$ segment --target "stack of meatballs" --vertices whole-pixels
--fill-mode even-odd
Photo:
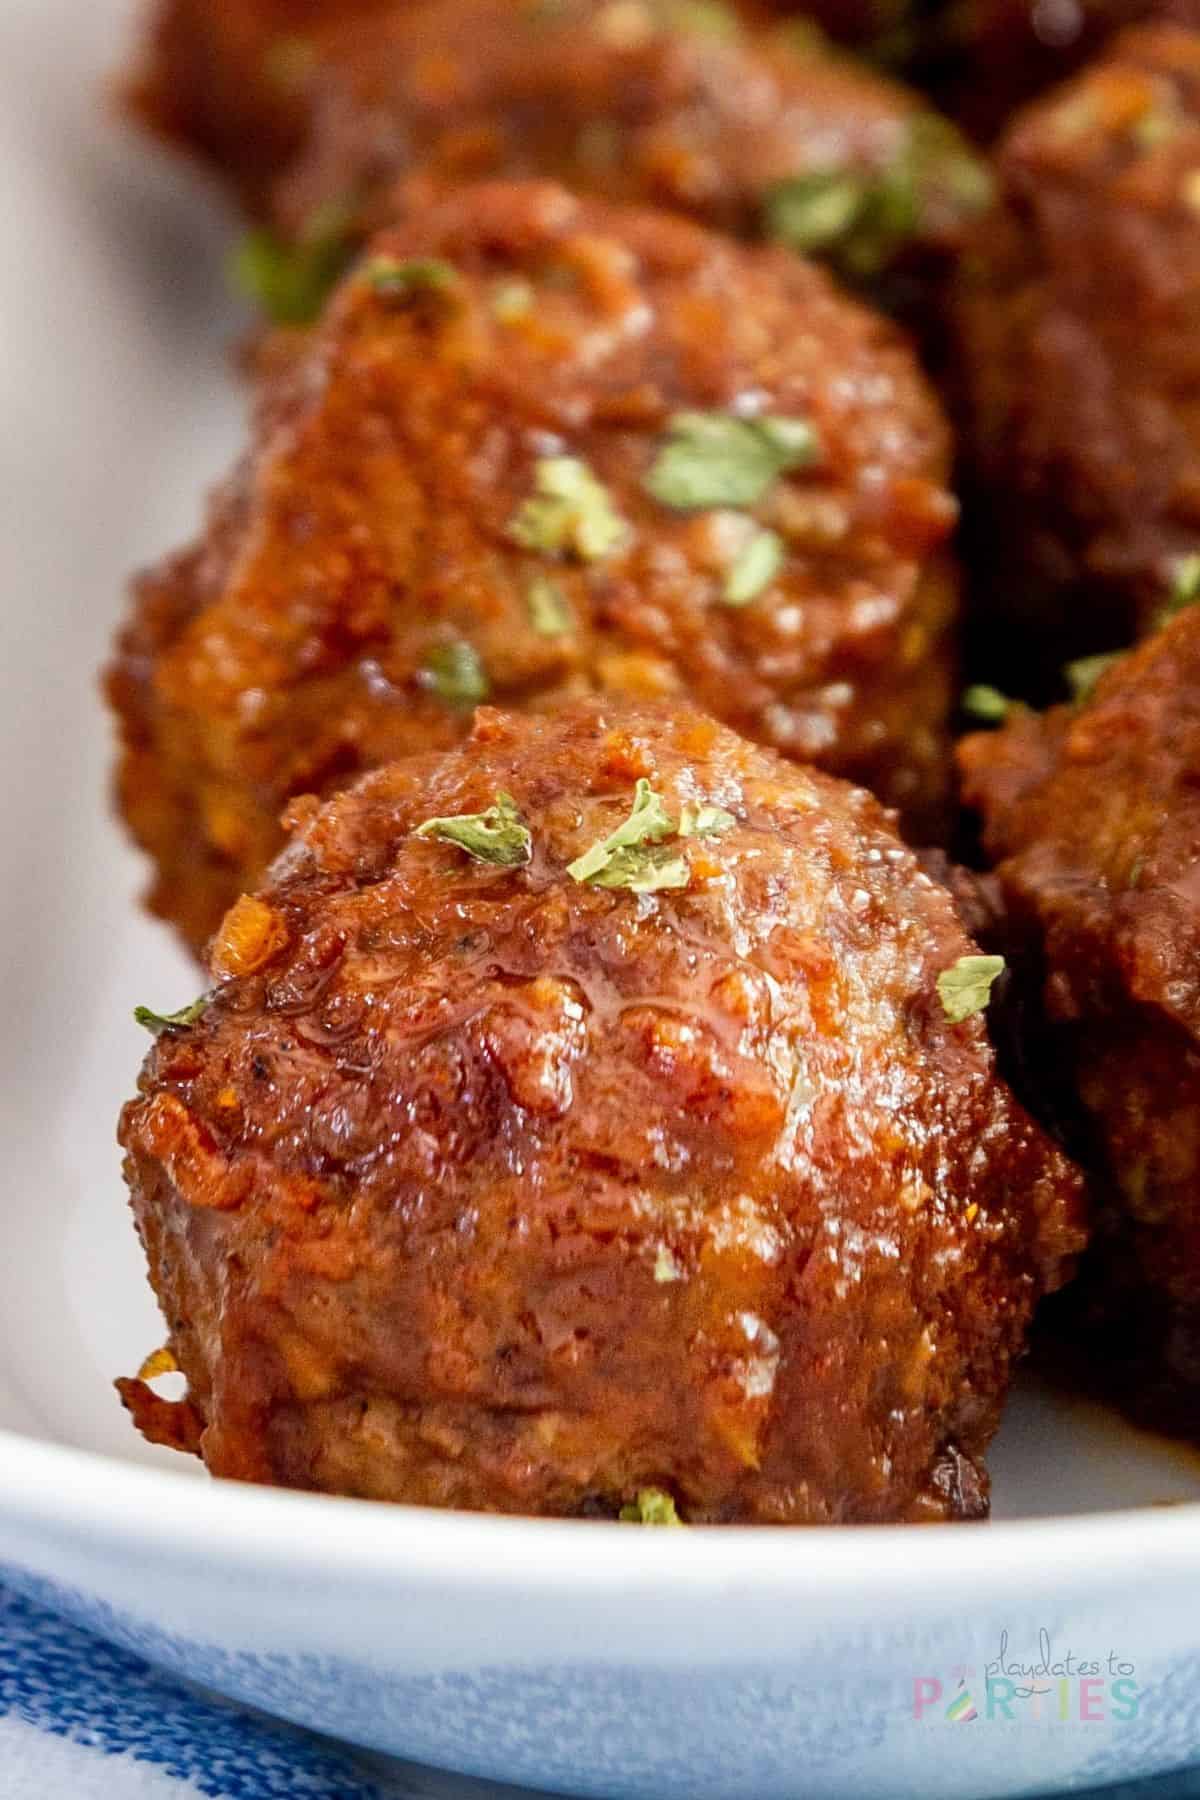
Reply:
[[[154,1042],[119,1128],[132,1204],[168,1340],[119,1391],[141,1430],[231,1478],[418,1505],[676,1524],[935,1521],[987,1514],[986,1450],[1033,1326],[1084,1342],[1111,1398],[1183,1435],[1200,1436],[1200,324],[1200,38],[1186,0],[1088,0],[1064,17],[1022,0],[878,8],[642,0],[155,0],[130,102],[140,120],[217,171],[247,216],[234,270],[259,311],[244,366],[251,437],[194,542],[138,577],[105,682],[119,728],[118,807],[153,868],[147,901],[205,964],[204,994],[177,1012],[138,1008]]]

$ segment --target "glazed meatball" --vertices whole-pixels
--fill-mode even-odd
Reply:
[[[679,219],[580,202],[555,186],[521,183],[468,190],[376,242],[307,348],[264,399],[257,448],[216,502],[206,538],[142,580],[109,682],[125,736],[119,785],[124,814],[159,866],[153,904],[199,946],[279,847],[279,809],[297,792],[330,790],[391,757],[455,742],[483,698],[544,710],[588,690],[641,697],[686,694],[754,737],[867,783],[920,824],[936,817],[945,785],[956,584],[945,546],[956,508],[945,488],[948,432],[905,343],[892,326],[840,295],[824,274],[782,250],[745,248]]]
[[[941,4],[908,25],[899,40],[914,78],[931,88],[942,105],[978,138],[990,139],[1007,124],[1013,112],[1054,83],[1065,80],[1101,51],[1110,36],[1122,27],[1160,19],[1194,27],[1200,23],[1199,0],[972,0],[971,5]]]
[[[1200,546],[1200,35],[1162,26],[1122,36],[1105,60],[1019,118],[998,158],[1003,200],[966,257],[956,306],[967,441],[987,608],[994,622],[999,672],[1019,682],[1033,668],[1045,678],[1067,657],[1124,644],[1155,622],[1172,589],[1180,559]]]
[[[969,220],[987,202],[987,176],[957,134],[918,97],[840,56],[812,29],[763,25],[711,0],[408,0],[311,38],[308,64],[289,103],[305,116],[297,150],[266,207],[261,196],[279,172],[279,158],[259,159],[255,134],[244,139],[230,172],[291,249],[273,246],[274,258],[299,263],[315,313],[334,251],[461,182],[498,177],[550,177],[610,200],[667,206],[742,235],[766,235],[829,258],[856,280],[887,280],[897,305],[937,280]]]
[[[1200,1387],[1200,1212],[1200,889],[1196,877],[1196,845],[1200,838],[1200,612],[1192,608],[1109,669],[1086,704],[1039,716],[1022,710],[998,733],[968,738],[961,749],[966,800],[979,809],[1015,940],[1023,942],[1040,1001],[1040,1057],[1045,1066],[1069,1077],[1082,1113],[1082,1136],[1104,1193],[1095,1239],[1072,1303],[1072,1319],[1097,1327],[1116,1389],[1147,1414],[1170,1415],[1194,1436]]]
[[[946,114],[965,126],[974,140],[989,141],[1008,123],[1014,111],[1057,82],[1067,79],[1102,49],[1108,39],[1121,28],[1152,21],[1167,21],[1191,27],[1200,26],[1200,0],[965,0],[818,0],[802,8],[804,18],[816,20],[832,37],[889,68],[903,71],[908,79],[931,94]]]
[[[135,115],[157,132],[213,161],[238,183],[250,204],[263,204],[266,185],[299,143],[306,117],[302,96],[310,76],[318,39],[332,23],[377,8],[387,0],[156,0],[146,44],[127,91]]]
[[[983,1019],[944,1002],[938,980],[973,955],[948,894],[923,874],[873,797],[750,745],[698,713],[663,708],[614,716],[591,704],[545,717],[481,711],[465,746],[382,768],[329,802],[294,806],[295,837],[256,896],[239,899],[212,943],[213,994],[160,1034],[120,1126],[133,1207],[189,1398],[169,1417],[143,1384],[122,1384],[128,1404],[155,1435],[197,1446],[214,1474],[382,1499],[510,1512],[612,1514],[648,1489],[670,1495],[684,1520],[799,1523],[972,1517],[987,1509],[983,1454],[1035,1299],[1061,1279],[1081,1240],[1076,1176],[997,1078]]]

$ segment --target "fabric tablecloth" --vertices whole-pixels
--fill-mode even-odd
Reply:
[[[514,1789],[375,1760],[194,1690],[0,1587],[0,1800],[221,1800],[537,1800]],[[1200,1800],[1199,1771],[1104,1790],[1104,1800]],[[796,1800],[808,1800],[801,1771],[797,1773]]]
[[[513,1789],[389,1763],[385,1771],[373,1759],[192,1689],[0,1586],[0,1800],[220,1800],[537,1800]]]

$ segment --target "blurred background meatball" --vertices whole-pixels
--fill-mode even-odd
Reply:
[[[344,9],[364,16],[308,36],[306,57],[293,53],[288,107],[295,155],[279,156],[279,132],[231,129],[216,156],[278,237],[253,240],[245,270],[267,303],[303,289],[316,312],[331,271],[371,229],[456,184],[492,177],[547,176],[610,200],[668,206],[740,235],[766,235],[826,258],[856,281],[871,281],[900,307],[938,278],[966,223],[987,202],[987,176],[954,130],[919,97],[840,55],[803,21],[763,26],[753,14],[707,0],[402,0],[401,4]],[[254,104],[255,84],[237,90],[237,111]],[[168,5],[162,29],[189,27]],[[197,7],[202,33],[223,29]]]
[[[1082,1116],[1082,1140],[1102,1191],[1096,1238],[1069,1306],[1072,1327],[1089,1326],[1088,1349],[1102,1348],[1107,1382],[1140,1412],[1200,1436],[1200,1210],[1200,891],[1195,850],[1200,839],[1200,612],[1192,606],[1135,651],[1113,662],[1088,701],[1041,716],[1021,710],[997,733],[968,738],[960,748],[966,798],[982,815],[985,845],[996,867],[1014,939],[1023,945],[1040,997],[1040,1062],[1073,1085]]]
[[[1200,549],[1200,34],[1159,26],[1123,35],[1100,63],[1020,116],[998,153],[1001,200],[964,257],[956,310],[973,534],[993,672],[1022,691],[1049,692],[1064,658],[1125,643],[1156,621],[1171,598],[1182,559]]]
[[[1063,81],[1101,51],[1109,37],[1123,26],[1162,19],[1188,25],[1200,24],[1199,0],[948,0],[941,4],[907,5],[899,22],[877,40],[886,55],[894,44],[901,65],[939,97],[939,102],[977,138],[991,139],[1007,122],[1013,111],[1056,82]]]
[[[386,4],[389,0],[155,0],[147,6],[148,28],[138,63],[127,85],[127,97],[138,116],[154,130],[236,175],[248,199],[264,200],[264,184],[297,145],[306,118],[302,97],[319,37],[334,24]]]
[[[795,1523],[969,1517],[986,1510],[985,1450],[1034,1301],[1062,1278],[1081,1241],[1075,1174],[998,1081],[981,1013],[988,991],[948,893],[925,876],[871,796],[762,751],[689,709],[611,715],[592,704],[539,718],[482,710],[464,747],[383,768],[328,803],[295,806],[296,837],[256,896],[239,899],[212,943],[213,996],[161,1030],[120,1128],[135,1213],[189,1398],[173,1416],[138,1382],[122,1384],[128,1405],[154,1435],[197,1446],[215,1474],[383,1499],[513,1512],[614,1514],[649,1487],[668,1493],[685,1520]]]
[[[1058,81],[1065,80],[1102,49],[1109,37],[1122,27],[1155,20],[1200,26],[1200,0],[815,0],[799,7],[780,0],[779,10],[815,22],[831,36],[877,64],[898,71],[935,97],[939,105],[977,140],[993,139],[1015,110]]]
[[[609,208],[541,183],[468,189],[375,243],[310,344],[264,398],[256,447],[215,502],[206,538],[142,579],[108,684],[124,731],[119,797],[127,820],[158,866],[153,905],[198,946],[279,847],[278,811],[294,793],[330,790],[389,757],[456,741],[481,699],[545,709],[586,691],[641,697],[688,695],[749,734],[872,786],[920,827],[936,820],[945,790],[956,583],[945,545],[956,511],[946,487],[948,431],[901,335],[837,291],[823,273],[783,250],[747,248],[674,217]]]

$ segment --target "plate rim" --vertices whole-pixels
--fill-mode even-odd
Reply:
[[[381,1576],[507,1592],[613,1591],[614,1583],[634,1580],[686,1591],[740,1589],[869,1594],[873,1602],[928,1584],[1017,1580],[1028,1587],[1031,1565],[1052,1572],[1056,1590],[1103,1571],[1105,1585],[1153,1579],[1156,1564],[1177,1576],[1190,1566],[1200,1580],[1200,1500],[1060,1516],[920,1525],[699,1526],[676,1532],[632,1531],[614,1521],[509,1516],[403,1505],[201,1478],[0,1429],[0,1518],[20,1513],[35,1533],[50,1529],[78,1539],[96,1537],[211,1565],[215,1550],[228,1567],[252,1566],[261,1576],[304,1567],[335,1577]]]

